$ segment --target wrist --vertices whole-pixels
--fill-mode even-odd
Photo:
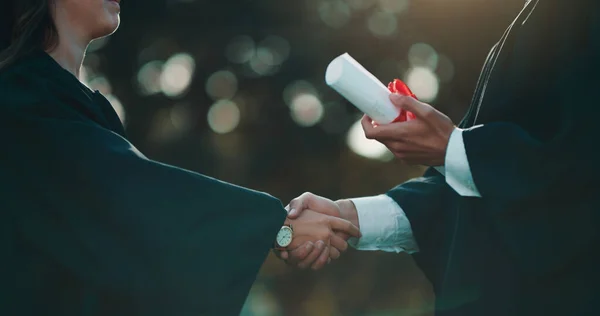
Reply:
[[[349,221],[358,228],[360,229],[358,214],[356,208],[356,207],[352,201],[348,199],[342,199],[344,200],[339,200],[335,202],[338,206],[340,210],[340,214],[341,218],[342,218]]]

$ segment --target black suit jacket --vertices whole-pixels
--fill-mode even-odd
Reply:
[[[387,193],[406,211],[421,251],[415,258],[432,283],[437,297],[436,307],[439,315],[594,315],[599,312],[595,306],[600,297],[598,268],[600,263],[598,254],[600,220],[600,152],[598,148],[600,103],[597,92],[600,88],[600,4],[595,0],[531,0],[525,7],[488,56],[470,108],[462,122],[464,142],[473,178],[483,198],[460,197],[447,185],[442,175],[431,169],[421,178],[403,184]]]
[[[122,125],[108,101],[97,92],[91,92],[43,52],[39,52],[0,72],[0,237],[0,315],[124,315],[237,315],[286,215],[281,203],[269,195],[222,182],[205,176],[148,159],[127,141]]]

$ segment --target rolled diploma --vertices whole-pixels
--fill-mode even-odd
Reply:
[[[336,58],[328,65],[325,76],[326,83],[360,110],[379,124],[387,124],[393,122],[400,114],[400,110],[390,101],[389,96],[391,93],[388,88],[347,53],[345,53]]]

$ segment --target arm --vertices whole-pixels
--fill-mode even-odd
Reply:
[[[239,187],[191,172],[147,159],[123,138],[92,123],[19,116],[3,116],[0,133],[6,150],[0,157],[1,162],[12,166],[7,177],[13,181],[15,192],[30,192],[30,197],[9,208],[26,242],[69,270],[78,278],[93,286],[121,296],[123,300],[149,309],[147,313],[165,310],[171,314],[238,313],[286,215],[280,202],[269,195]]]
[[[294,219],[302,210],[309,209],[335,216],[339,216],[348,220],[360,228],[362,236],[359,240],[350,239],[349,243],[360,250],[379,250],[393,252],[405,251],[413,254],[422,269],[435,284],[437,278],[439,257],[441,249],[439,240],[442,236],[447,223],[448,213],[443,211],[453,197],[457,196],[451,188],[447,185],[443,176],[433,169],[429,169],[423,177],[411,180],[389,191],[386,195],[366,198],[340,200],[336,202],[310,193],[306,193],[290,202],[290,208],[294,210],[288,215]],[[289,259],[295,264],[304,262],[307,252],[302,249],[289,251]],[[320,253],[317,249],[312,252]]]

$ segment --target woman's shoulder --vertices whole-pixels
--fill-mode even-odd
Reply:
[[[50,117],[64,117],[66,112],[73,112],[73,108],[69,107],[64,104],[65,97],[64,93],[59,85],[63,85],[59,80],[55,80],[50,72],[45,69],[40,69],[45,66],[37,60],[25,60],[21,62],[16,63],[0,71],[0,111],[5,115],[28,115]],[[61,90],[60,94],[57,90]]]
[[[13,110],[30,106],[41,103],[44,99],[44,96],[47,95],[45,84],[31,72],[27,71],[27,65],[21,63],[12,65],[0,71],[0,109],[4,110],[8,109]]]

